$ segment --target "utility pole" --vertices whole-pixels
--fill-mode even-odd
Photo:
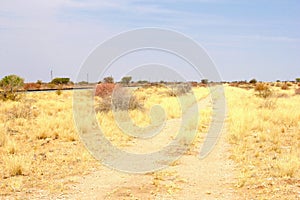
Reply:
[[[53,79],[53,72],[51,68],[50,73],[50,81],[54,80]]]

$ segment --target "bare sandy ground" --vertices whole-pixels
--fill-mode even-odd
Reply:
[[[75,182],[69,185],[71,191],[69,194],[58,196],[55,198],[68,199],[239,199],[236,195],[233,188],[235,173],[235,168],[234,164],[229,158],[228,145],[225,140],[226,134],[226,128],[223,128],[223,132],[215,148],[208,156],[201,160],[199,158],[199,152],[195,151],[184,155],[178,160],[167,168],[159,172],[143,174],[132,174],[120,172],[103,166],[89,174],[81,177],[74,177]],[[150,152],[162,147],[172,140],[176,134],[180,124],[180,119],[168,120],[166,125],[160,134],[153,138],[141,142],[137,140],[133,141],[133,145],[125,148],[128,151],[145,153]],[[210,105],[210,99],[205,99],[199,103],[198,108],[203,108]]]

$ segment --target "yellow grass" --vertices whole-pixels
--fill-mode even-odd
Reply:
[[[0,195],[12,195],[17,198],[21,198],[30,190],[35,190],[44,191],[47,193],[68,192],[67,183],[71,181],[74,175],[84,175],[94,168],[100,165],[89,153],[79,139],[75,126],[73,118],[72,101],[72,91],[67,92],[63,91],[59,96],[54,92],[32,93],[25,94],[20,102],[5,101],[0,103]],[[130,111],[130,115],[135,124],[141,126],[146,126],[161,116],[156,116],[154,111],[154,118],[150,117],[151,110],[155,105],[160,104],[166,114],[166,118],[169,119],[180,117],[182,107],[188,108],[192,103],[196,103],[187,98],[183,100],[184,104],[180,105],[177,98],[168,96],[165,89],[153,87],[145,89],[141,89],[135,93],[139,99],[144,102],[145,110],[143,111],[136,110]],[[131,137],[123,133],[118,127],[114,120],[112,112],[107,113],[98,113],[97,117],[99,124],[103,130],[104,134],[114,143],[119,146],[130,145]],[[206,88],[194,88],[195,95],[198,100],[207,96],[209,93]],[[86,123],[84,118],[81,123]]]
[[[78,139],[73,122],[72,109],[72,92],[66,92],[60,96],[56,95],[53,91],[48,93],[33,93],[25,95],[21,102],[10,102],[12,101],[1,102],[0,115],[0,195],[14,194],[16,191],[21,198],[30,188],[40,189],[54,193],[58,192],[49,186],[57,185],[64,178],[68,181],[67,177],[84,172],[97,164],[85,149]]]
[[[12,195],[20,198],[30,190],[43,190],[51,193],[64,192],[68,191],[67,183],[72,181],[74,175],[82,175],[99,166],[98,162],[92,157],[79,140],[73,119],[72,106],[72,92],[63,91],[60,96],[54,92],[25,94],[21,102],[0,101],[0,195]],[[257,97],[253,89],[249,90],[230,87],[226,87],[226,96],[228,107],[228,117],[227,121],[228,135],[228,140],[231,145],[231,157],[237,164],[238,175],[235,187],[242,199],[295,199],[299,196],[300,170],[300,95],[294,95],[293,86],[288,90],[283,90],[275,85],[271,88],[274,95],[265,99]],[[144,103],[144,111],[134,110],[129,112],[131,119],[136,125],[145,127],[160,120],[164,113],[167,120],[181,117],[182,111],[194,103],[189,96],[175,97],[168,95],[168,88],[160,87],[150,87],[133,91],[139,100]],[[130,145],[132,138],[123,132],[115,121],[112,111],[97,113],[97,119],[106,137],[115,145],[120,147]],[[192,119],[184,126],[186,132],[198,124],[198,133],[205,133],[208,129],[212,113],[212,107],[201,109],[199,121]],[[167,180],[167,176],[182,178],[176,174],[171,174],[167,171],[153,173],[153,184],[155,188],[159,189],[158,185],[164,185],[163,190],[170,193],[178,191],[176,183]],[[205,134],[198,134],[187,154],[197,154]],[[208,88],[192,88],[197,100],[205,98],[209,93]],[[164,112],[158,109],[155,105],[160,105]],[[176,161],[170,165],[181,164]],[[83,119],[81,123],[85,123],[87,119]],[[183,104],[179,104],[181,97]]]
[[[238,169],[240,173],[236,186],[244,198],[265,199],[295,199],[299,194],[299,187],[300,173],[300,96],[293,95],[293,91],[283,91],[276,88],[272,88],[274,95],[266,99],[260,98],[255,95],[253,90],[248,91],[242,89],[229,87],[226,90],[227,101],[229,108],[228,128],[229,128],[228,140],[232,145],[232,157],[238,164]],[[284,93],[288,96],[279,97]]]

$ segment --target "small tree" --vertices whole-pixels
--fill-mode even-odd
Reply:
[[[202,79],[201,82],[203,84],[208,84],[208,79]]]
[[[13,100],[17,100],[18,96],[17,91],[18,90],[23,87],[24,83],[24,79],[16,75],[8,75],[10,76],[5,76],[0,82],[0,87],[1,87],[3,91],[1,93],[1,98],[3,98],[5,100],[9,99]]]
[[[54,78],[51,82],[51,83],[56,85],[63,84],[68,84],[70,82],[70,78]]]
[[[249,83],[254,84],[258,83],[257,82],[257,80],[255,79],[251,79],[249,82]]]
[[[105,77],[103,80],[104,83],[114,83],[114,80],[112,76],[108,77]]]
[[[127,85],[129,84],[132,79],[132,77],[130,76],[126,76],[122,78],[121,83]]]
[[[42,80],[37,80],[36,84],[42,85],[43,84]]]

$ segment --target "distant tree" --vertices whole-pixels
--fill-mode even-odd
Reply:
[[[255,79],[251,79],[249,82],[249,83],[254,84],[258,83],[257,82],[257,80]]]
[[[126,76],[122,78],[121,83],[124,84],[128,85],[132,79],[132,77],[130,76]]]
[[[112,76],[108,77],[105,77],[103,80],[104,83],[114,83],[114,80]]]
[[[300,83],[300,78],[297,78],[295,79],[297,83]]]
[[[9,99],[12,100],[17,100],[18,98],[17,90],[21,89],[23,87],[24,83],[24,79],[16,75],[8,75],[10,76],[5,76],[0,82],[0,86],[3,91],[1,93],[1,98],[5,100]]]
[[[203,84],[208,84],[208,79],[202,79],[201,82]]]
[[[51,82],[51,83],[56,85],[63,84],[68,84],[70,82],[70,78],[54,78]]]
[[[89,83],[86,81],[82,81],[78,82],[78,85],[87,85]]]
[[[42,83],[42,80],[37,80],[36,84],[42,85],[43,81]]]
[[[137,82],[137,83],[142,84],[149,83],[149,81],[145,80],[140,80],[138,81]]]

